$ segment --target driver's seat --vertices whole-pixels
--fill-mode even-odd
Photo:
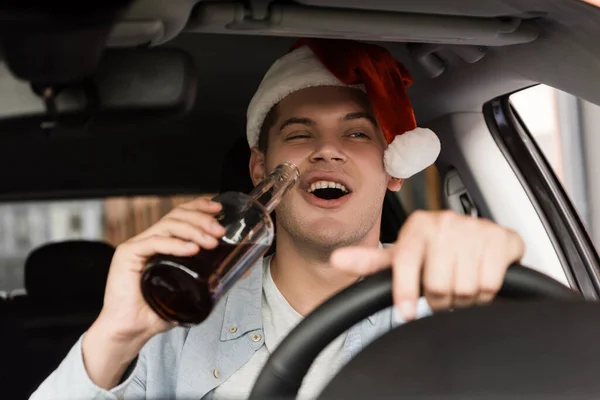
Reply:
[[[240,191],[244,193],[249,193],[254,187],[249,175],[249,169],[250,151],[245,137],[241,135],[234,143],[228,152],[224,156],[220,185],[220,192],[231,191]],[[393,192],[387,191],[384,201],[382,215],[380,239],[381,243],[393,243],[397,238],[398,233],[407,216],[399,200]]]

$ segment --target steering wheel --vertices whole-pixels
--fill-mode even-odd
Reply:
[[[318,354],[332,341],[355,324],[375,313],[393,305],[392,290],[392,269],[386,269],[370,276],[338,293],[316,309],[295,327],[276,349],[270,357],[258,378],[249,397],[250,400],[276,399],[295,399],[304,377]],[[546,275],[518,264],[513,264],[508,269],[498,297],[523,300],[550,299],[567,300],[583,300],[581,295]]]

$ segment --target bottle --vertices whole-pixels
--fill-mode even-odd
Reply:
[[[226,192],[216,196],[213,200],[222,204],[222,210],[215,217],[226,230],[217,247],[211,250],[202,249],[193,257],[177,257],[169,255],[159,254],[152,256],[147,263],[141,279],[141,292],[148,305],[163,319],[184,326],[192,326],[200,323],[206,319],[217,302],[250,267],[268,251],[274,239],[274,226],[269,214],[274,210],[284,195],[298,181],[299,173],[297,166],[287,162],[278,165],[264,180],[259,183],[249,195],[237,192]]]

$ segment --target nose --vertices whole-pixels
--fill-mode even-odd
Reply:
[[[324,139],[318,141],[317,146],[312,153],[310,158],[311,162],[321,162],[330,163],[330,162],[343,164],[347,161],[347,157],[342,149],[336,141],[332,140],[322,140]]]

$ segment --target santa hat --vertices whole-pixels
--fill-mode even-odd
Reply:
[[[380,46],[349,40],[311,39],[302,39],[294,44],[292,50],[275,62],[265,75],[250,103],[247,112],[247,137],[250,147],[257,146],[262,125],[269,110],[290,94],[305,88],[320,86],[342,86],[355,88],[366,93],[372,104],[377,119],[388,144],[384,154],[384,162],[387,172],[393,177],[401,179],[407,178],[421,171],[434,163],[440,152],[440,140],[430,129],[417,128],[413,110],[406,89],[413,82],[410,73],[387,50]]]

